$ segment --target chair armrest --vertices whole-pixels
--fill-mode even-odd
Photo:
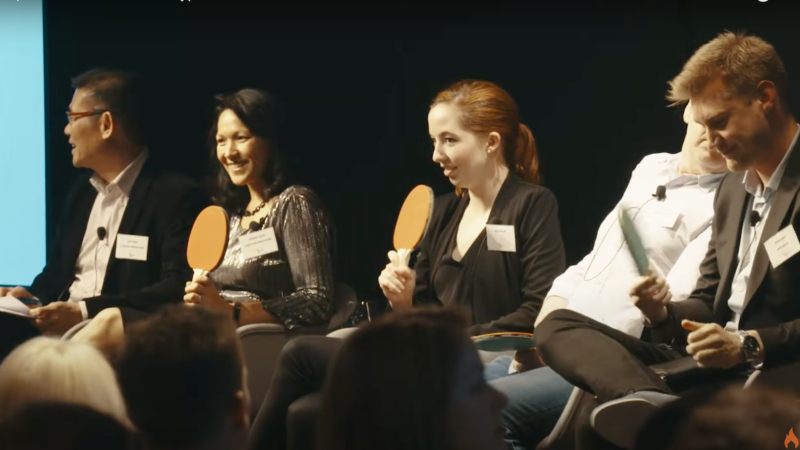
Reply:
[[[91,322],[91,319],[87,319],[75,325],[62,335],[61,340],[70,340],[76,334]]]
[[[536,450],[548,450],[557,446],[557,444],[565,444],[565,442],[561,442],[564,435],[578,410],[579,401],[584,393],[580,388],[574,387],[566,405],[561,415],[553,429],[549,435],[537,445]],[[567,439],[568,443],[573,439]]]
[[[242,326],[237,328],[237,333],[240,339],[246,336],[258,334],[266,334],[283,333],[287,330],[283,326],[279,324],[267,323],[256,323]]]
[[[354,333],[359,328],[355,327],[350,327],[348,328],[343,328],[339,329],[327,334],[327,337],[343,339]]]

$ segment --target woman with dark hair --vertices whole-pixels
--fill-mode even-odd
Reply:
[[[309,188],[288,185],[283,163],[280,116],[275,99],[268,92],[252,89],[243,89],[233,94],[218,97],[215,118],[209,137],[214,170],[212,199],[227,211],[230,219],[228,246],[222,264],[209,274],[198,274],[186,285],[184,302],[223,311],[232,316],[239,325],[258,323],[279,323],[290,329],[310,325],[326,323],[332,314],[335,282],[333,263],[333,225],[320,199]],[[248,243],[248,236],[257,233],[273,239],[275,246],[256,253]]]
[[[539,185],[538,153],[532,133],[521,121],[516,103],[506,91],[491,82],[464,79],[436,95],[428,113],[428,127],[433,146],[433,161],[440,165],[457,192],[437,197],[428,233],[422,243],[413,269],[389,262],[377,280],[393,310],[402,310],[418,305],[459,305],[470,311],[470,335],[509,331],[531,332],[544,299],[555,278],[565,270],[565,254],[559,225],[556,199],[551,191]],[[342,344],[341,340],[321,337],[301,337],[292,340],[282,351],[273,379],[251,433],[251,449],[285,448],[287,408],[301,397],[319,390],[330,360]],[[512,237],[503,246],[499,234]],[[397,259],[395,252],[390,252],[390,260]],[[313,409],[313,403],[304,405]]]
[[[466,321],[456,310],[440,308],[421,308],[386,316],[358,330],[345,341],[334,361],[325,383],[317,450],[504,450],[506,446],[500,413],[507,402],[505,396],[487,384],[483,376],[481,360],[466,331]]]
[[[332,314],[334,293],[333,252],[333,225],[320,199],[307,188],[288,185],[281,157],[279,114],[275,99],[264,91],[245,89],[231,95],[218,96],[214,122],[209,135],[213,171],[212,186],[212,199],[227,211],[230,219],[230,229],[227,249],[222,264],[210,274],[195,274],[192,281],[186,283],[184,302],[223,311],[242,325],[257,323],[279,323],[290,329],[310,325],[326,323]],[[86,342],[98,348],[109,356],[114,356],[124,344],[124,325],[120,308],[109,308],[100,312],[73,340]],[[267,253],[254,253],[239,238],[252,233],[268,233],[275,244]],[[139,311],[130,311],[138,321],[152,313]]]

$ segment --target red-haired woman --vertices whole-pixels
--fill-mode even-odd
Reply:
[[[556,199],[549,190],[539,185],[538,159],[534,139],[528,127],[521,123],[516,104],[507,92],[491,82],[467,80],[457,83],[438,94],[432,104],[428,117],[429,133],[433,143],[433,161],[442,167],[445,175],[456,188],[456,192],[436,198],[430,230],[421,246],[414,269],[389,263],[379,277],[379,284],[394,310],[403,309],[416,304],[459,304],[471,310],[473,324],[470,331],[473,335],[505,331],[529,332],[553,280],[565,270],[565,256],[558,223]]]
[[[538,159],[534,139],[529,129],[521,123],[517,105],[508,93],[498,86],[487,81],[463,80],[438,93],[432,104],[428,116],[429,131],[434,147],[433,158],[456,188],[456,192],[437,197],[429,231],[421,245],[414,269],[389,263],[379,276],[379,283],[392,308],[398,310],[424,304],[460,305],[471,311],[471,335],[505,331],[531,332],[540,307],[554,279],[565,270],[565,256],[557,214],[557,201],[549,190],[539,185]],[[329,363],[341,344],[341,340],[321,337],[302,337],[290,341],[281,354],[271,385],[251,433],[251,449],[285,448],[287,411],[290,404],[302,396],[320,389]],[[398,256],[390,252],[390,261]]]

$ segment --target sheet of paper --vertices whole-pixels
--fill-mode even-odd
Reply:
[[[0,312],[3,313],[15,315],[23,317],[30,318],[29,307],[16,298],[10,295],[5,296],[0,298]]]

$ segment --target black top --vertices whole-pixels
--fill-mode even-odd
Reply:
[[[565,270],[565,252],[560,232],[556,199],[549,189],[523,181],[517,174],[510,174],[499,191],[489,216],[488,224],[514,225],[517,252],[489,251],[486,242],[486,232],[482,230],[460,263],[452,260],[452,251],[459,222],[470,200],[468,194],[458,197],[453,193],[437,197],[429,231],[421,244],[414,268],[417,274],[417,281],[413,297],[415,304],[458,304],[470,310],[473,325],[470,330],[473,335],[506,331],[532,332],[534,322],[554,279]]]
[[[146,261],[117,259],[113,250],[110,256],[100,296],[84,299],[90,317],[94,317],[100,310],[111,307],[125,307],[152,313],[164,305],[182,302],[185,283],[193,277],[187,261],[186,249],[191,228],[197,215],[210,202],[202,186],[183,176],[156,171],[149,159],[144,165],[134,184],[117,233],[149,237]],[[29,291],[45,304],[69,298],[69,289],[75,277],[75,267],[97,191],[90,182],[91,173],[87,173],[76,181],[63,204],[55,240],[42,273],[36,277]]]

